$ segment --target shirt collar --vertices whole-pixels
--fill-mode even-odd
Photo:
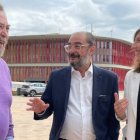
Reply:
[[[85,73],[85,75],[89,74],[93,75],[93,64],[91,63],[90,67],[88,69]],[[75,70],[72,66],[71,73],[79,73],[79,71]]]

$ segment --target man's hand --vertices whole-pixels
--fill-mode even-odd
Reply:
[[[128,105],[128,100],[125,98],[119,100],[119,95],[116,93],[114,93],[115,101],[114,106],[115,112],[118,118],[122,120],[126,118],[125,111]]]
[[[38,114],[39,113],[41,113],[46,110],[49,106],[49,104],[45,104],[41,99],[35,97],[35,98],[29,100],[29,102],[27,102],[27,106],[28,105],[31,107],[26,110],[28,111],[33,111]]]

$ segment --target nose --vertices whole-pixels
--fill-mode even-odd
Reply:
[[[2,28],[4,29],[1,29],[0,33],[2,37],[8,37],[8,32],[6,28]]]
[[[69,53],[75,52],[77,50],[75,46],[74,45],[70,45],[72,46],[69,48]]]

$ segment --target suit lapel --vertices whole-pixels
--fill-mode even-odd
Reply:
[[[102,85],[100,85],[102,78],[100,71],[100,69],[95,66],[93,66],[93,82],[92,97],[92,105],[93,117],[95,114],[96,106],[99,94],[100,94],[101,87],[100,86]]]
[[[65,104],[65,113],[66,113],[68,102],[70,91],[71,77],[71,67],[67,67],[65,73],[64,74],[64,78],[63,76],[64,80],[64,84],[65,90],[64,89],[65,102],[64,100]]]

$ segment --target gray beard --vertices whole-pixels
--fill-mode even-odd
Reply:
[[[84,58],[80,58],[82,59],[78,62],[71,62],[70,65],[75,69],[77,69],[84,65],[85,65],[86,61],[86,59]]]
[[[2,57],[4,55],[5,47],[4,48],[0,48],[0,57]]]
[[[82,66],[81,63],[70,63],[71,66],[75,69],[77,69]]]

